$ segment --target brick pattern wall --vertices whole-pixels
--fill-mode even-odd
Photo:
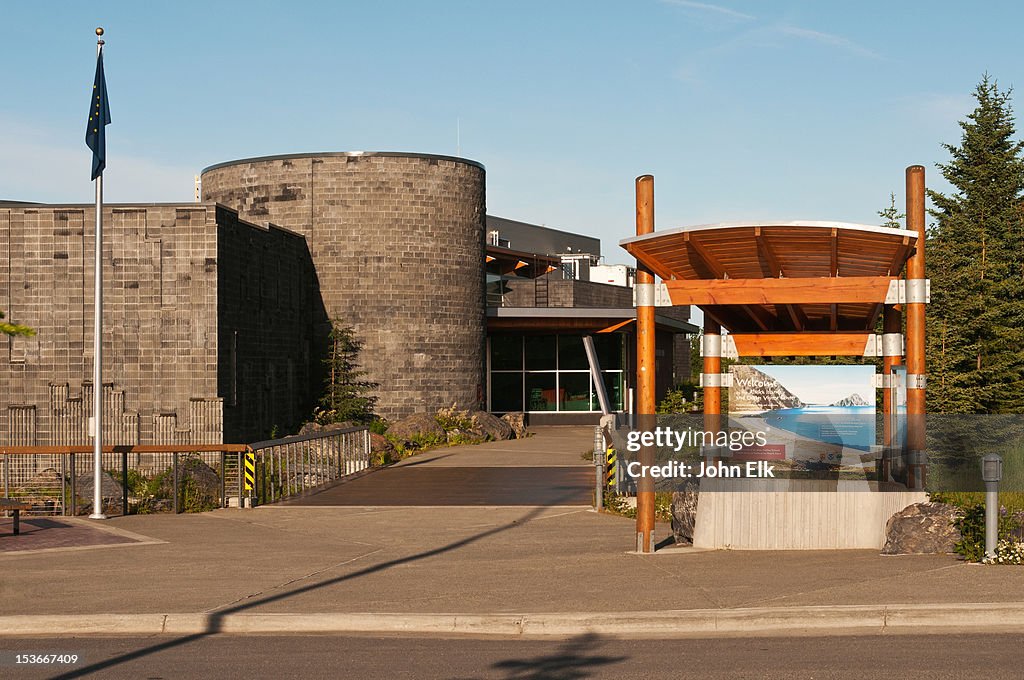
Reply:
[[[158,418],[170,416],[186,441],[219,441],[219,402],[217,398],[216,267],[216,225],[213,210],[202,205],[106,206],[104,209],[104,417],[108,443],[159,443]],[[34,328],[38,334],[30,338],[0,337],[0,437],[10,444],[88,444],[86,419],[92,414],[94,208],[79,206],[13,206],[0,210],[0,306],[11,319]]]
[[[308,237],[324,310],[315,337],[322,337],[327,317],[352,326],[364,344],[360,360],[369,380],[379,383],[378,411],[388,419],[457,403],[465,407],[478,405],[483,392],[485,175],[482,169],[470,163],[414,156],[377,156],[369,155],[330,155],[250,161],[214,168],[203,173],[203,197],[238,210],[242,218],[259,223],[276,223]],[[314,353],[320,356],[325,347],[317,346]]]
[[[303,236],[273,226],[263,229],[240,221],[234,211],[218,207],[218,316],[219,358],[217,370],[220,397],[224,405],[224,434],[226,441],[249,442],[269,438],[273,427],[283,434],[299,424],[311,413],[318,391],[313,362],[314,328],[314,274],[311,255]]]

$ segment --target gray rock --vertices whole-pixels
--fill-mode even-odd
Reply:
[[[886,542],[881,552],[886,555],[909,554],[941,554],[954,552],[954,544],[962,538],[952,522],[959,516],[959,510],[952,506],[940,503],[919,503],[911,505],[896,513],[888,521],[886,527]]]
[[[218,473],[197,456],[190,455],[179,458],[178,477],[179,497],[182,509],[186,512],[198,512],[215,509],[220,506],[221,483]],[[173,499],[173,470],[168,470],[161,482],[159,497]]]
[[[108,472],[102,471],[100,489],[102,499],[121,499],[123,494],[121,484],[116,481]],[[93,499],[94,479],[94,474],[92,472],[79,476],[76,480],[76,493],[79,497],[90,501]]]
[[[488,412],[480,411],[476,411],[471,414],[471,418],[476,428],[489,438],[493,440],[505,440],[513,438],[513,429],[510,424]]]
[[[672,516],[671,527],[676,544],[692,545],[693,541],[699,492],[699,485],[697,480],[687,480],[679,490],[673,492],[671,504],[671,510]]]
[[[416,413],[395,422],[387,429],[387,435],[395,440],[406,443],[412,443],[415,437],[437,438],[441,442],[446,440],[445,430],[437,421],[434,415],[425,413]]]
[[[370,433],[371,450],[373,453],[394,452],[394,445],[384,436],[376,433]]]
[[[511,428],[513,435],[516,439],[522,439],[529,435],[525,422],[525,414],[522,412],[510,412],[503,415],[500,419],[508,424]]]
[[[311,421],[303,424],[297,434],[302,435],[314,434],[322,430],[323,428],[320,424],[313,421]]]

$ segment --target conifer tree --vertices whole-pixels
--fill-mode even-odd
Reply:
[[[943,412],[1022,412],[1024,401],[1024,277],[1021,198],[1024,193],[1024,143],[1013,139],[1016,132],[1009,91],[1000,91],[996,82],[986,74],[973,93],[978,105],[960,124],[963,131],[959,146],[944,144],[951,161],[937,166],[956,191],[948,195],[929,190],[935,222],[929,231],[927,265],[932,284],[931,303],[928,308],[929,410]]]
[[[327,378],[316,419],[323,424],[330,422],[370,423],[374,418],[374,408],[378,398],[370,393],[378,384],[365,380],[365,372],[358,370],[357,356],[363,344],[357,339],[353,328],[345,326],[335,320],[329,338],[328,354],[324,362],[327,369]]]

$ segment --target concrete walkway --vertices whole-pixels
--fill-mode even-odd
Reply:
[[[872,551],[750,552],[671,549],[647,556],[630,554],[635,528],[632,520],[572,507],[321,507],[269,506],[252,510],[221,510],[205,514],[130,516],[89,525],[146,540],[101,547],[0,553],[3,601],[0,634],[280,632],[439,632],[509,635],[562,635],[585,631],[637,635],[704,635],[745,632],[876,630],[899,627],[999,628],[1024,625],[1024,568],[967,565],[950,556],[883,557]],[[469,452],[449,448],[430,454],[433,466],[446,466],[463,457],[485,467],[504,459],[577,460],[584,467],[578,435],[541,433],[537,438],[494,446],[494,460],[486,460],[486,446]],[[668,527],[658,525],[658,538],[668,537]],[[546,453],[547,442],[557,441],[559,449]]]

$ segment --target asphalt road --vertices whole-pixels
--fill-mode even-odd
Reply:
[[[910,635],[660,640],[619,640],[585,636],[565,640],[397,638],[372,638],[321,636],[202,636],[194,638],[77,638],[0,640],[0,678],[56,678],[73,677],[150,679],[205,678],[254,680],[264,678],[451,679],[490,678],[509,680],[645,679],[649,678],[869,680],[879,678],[967,680],[971,678],[1020,679],[1024,673],[1024,634],[974,634],[966,635]],[[14,653],[76,653],[83,661],[71,667],[15,665]]]

